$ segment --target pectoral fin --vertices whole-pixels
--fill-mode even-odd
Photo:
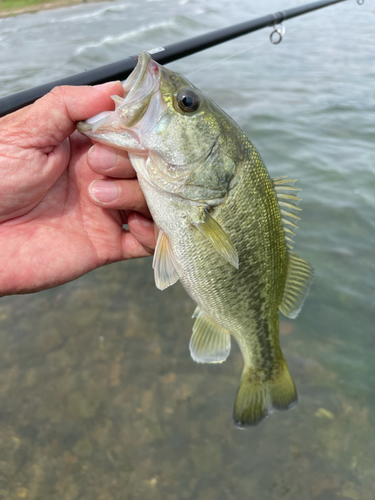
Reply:
[[[286,316],[290,318],[296,318],[301,309],[304,301],[306,297],[312,282],[314,272],[312,266],[307,262],[302,259],[295,254],[289,252],[289,262],[286,282],[282,302],[280,306],[280,311]]]
[[[193,332],[189,346],[192,359],[199,363],[220,363],[226,360],[230,352],[231,344],[230,333],[222,328],[211,318],[197,308],[196,309],[193,316],[196,320],[193,327]]]
[[[177,265],[168,239],[164,232],[160,229],[157,241],[153,262],[155,282],[156,286],[161,290],[163,290],[177,282],[179,278],[177,270]]]
[[[218,253],[237,269],[238,269],[239,265],[238,253],[237,252],[228,236],[218,223],[214,220],[208,212],[205,212],[203,220],[199,222],[193,222],[193,225],[207,238]]]

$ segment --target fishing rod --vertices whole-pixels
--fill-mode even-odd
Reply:
[[[281,42],[285,30],[281,26],[282,22],[301,15],[348,0],[322,0],[316,2],[278,12],[201,35],[163,47],[159,47],[148,51],[156,62],[163,65],[233,39],[261,29],[267,27],[275,27],[270,36],[271,42],[277,44]],[[55,86],[68,85],[74,86],[91,85],[96,85],[115,80],[125,80],[133,70],[138,60],[138,56],[130,56],[125,59],[54,81],[0,98],[0,118],[32,103],[52,90]],[[358,4],[362,5],[365,0],[357,0]]]

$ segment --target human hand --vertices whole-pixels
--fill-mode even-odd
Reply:
[[[154,226],[144,198],[126,153],[96,144],[92,146],[91,142],[75,131],[76,122],[90,117],[105,110],[114,109],[110,95],[123,95],[122,85],[117,81],[104,86],[92,87],[59,87],[32,105],[0,119],[0,295],[33,292],[66,283],[98,267],[121,260],[151,255],[155,246],[155,235]],[[117,188],[118,198],[113,200],[113,194]],[[124,223],[128,224],[129,230],[122,229]]]

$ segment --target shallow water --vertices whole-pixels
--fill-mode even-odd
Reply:
[[[161,293],[154,286],[150,259],[122,263],[102,268],[70,284],[33,295],[0,299],[0,499],[71,500],[202,499],[371,500],[375,485],[375,332],[375,146],[374,39],[375,7],[368,1],[360,8],[353,0],[287,22],[284,41],[276,47],[268,41],[269,28],[168,65],[186,75],[225,109],[243,127],[258,148],[272,176],[287,175],[300,181],[303,211],[294,251],[313,264],[317,276],[300,316],[294,321],[281,318],[281,342],[299,392],[299,404],[293,411],[275,414],[255,429],[240,431],[231,424],[232,406],[243,363],[237,347],[223,366],[196,365],[190,358],[188,348],[194,305],[179,284]],[[305,3],[298,0],[277,0],[245,3],[199,0],[93,3],[0,20],[0,96],[125,57],[144,49],[169,44],[210,30]]]

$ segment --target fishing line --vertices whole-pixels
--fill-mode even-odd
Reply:
[[[214,62],[210,64],[203,67],[203,66],[197,70],[186,75],[184,76],[189,77],[203,70],[205,70],[213,66],[221,63],[230,59],[257,48],[269,43],[269,41],[265,40],[264,40],[259,43],[258,44],[240,51],[235,52],[234,54]],[[298,28],[294,28],[290,30],[288,30],[288,34],[298,30],[296,29]]]
[[[247,48],[241,51],[238,51],[232,55],[229,56],[219,60],[212,63],[207,66],[202,67],[195,71],[186,75],[188,77],[197,73],[203,70],[205,70],[211,67],[216,65],[247,52],[256,48],[262,46],[267,42],[263,41],[259,43],[259,44],[249,48]]]

